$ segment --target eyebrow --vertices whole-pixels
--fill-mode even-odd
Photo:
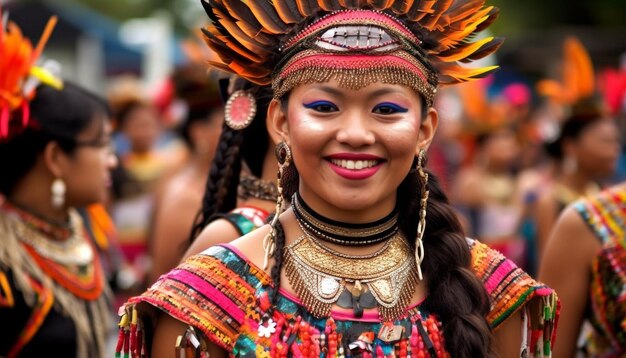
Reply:
[[[317,89],[328,93],[328,94],[344,98],[348,97],[343,91],[332,86],[328,85],[320,85]],[[372,98],[388,94],[396,93],[400,93],[402,92],[394,88],[384,87],[386,88],[381,88],[369,93],[365,96],[368,98]]]
[[[328,93],[328,94],[336,96],[343,98],[345,97],[345,94],[340,90],[332,86],[326,85],[322,85],[317,88],[317,89]]]

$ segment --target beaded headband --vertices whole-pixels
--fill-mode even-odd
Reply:
[[[371,10],[341,10],[328,15],[308,27],[286,42],[285,46],[279,50],[286,55],[277,65],[273,75],[272,85],[275,97],[279,98],[299,84],[317,82],[326,82],[333,78],[343,87],[356,90],[374,82],[403,85],[414,89],[424,97],[428,105],[432,105],[437,85],[436,73],[418,47],[422,42],[401,23],[390,16],[380,12]]]
[[[280,97],[299,84],[310,82],[323,82],[334,79],[347,88],[359,88],[373,82],[400,84],[416,90],[431,105],[437,86],[458,83],[480,78],[495,70],[497,66],[467,68],[461,65],[484,57],[494,52],[502,43],[502,38],[489,37],[474,42],[475,35],[489,26],[498,15],[498,8],[486,6],[484,0],[235,0],[201,0],[212,23],[202,31],[208,44],[219,57],[220,61],[208,61],[211,65],[240,76],[257,85],[272,85],[275,97]]]

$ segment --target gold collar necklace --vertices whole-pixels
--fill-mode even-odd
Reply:
[[[310,313],[316,317],[329,317],[333,303],[343,307],[352,307],[356,318],[361,317],[363,313],[363,308],[373,308],[377,306],[380,317],[385,321],[398,319],[405,313],[419,281],[413,252],[401,232],[396,228],[393,233],[376,252],[366,255],[351,255],[339,252],[324,245],[321,239],[298,219],[303,235],[285,248],[285,272],[296,294]],[[342,233],[349,233],[351,229],[343,228]],[[295,195],[292,204],[298,200]]]

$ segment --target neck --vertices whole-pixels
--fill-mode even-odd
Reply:
[[[194,153],[192,152],[190,156],[189,163],[189,167],[193,168],[194,171],[201,174],[208,173],[210,169],[213,158],[213,156],[208,156],[204,154]]]
[[[340,222],[321,215],[313,210],[302,198],[298,193],[295,193],[291,201],[292,209],[298,223],[303,231],[307,232],[321,240],[337,244],[351,246],[361,246],[370,245],[386,241],[396,234],[399,229],[397,220],[399,216],[395,210],[383,218],[374,222],[362,223],[357,224]]]
[[[52,206],[51,197],[51,185],[52,179],[46,180],[30,175],[26,175],[8,197],[9,200],[17,206],[40,217],[40,218],[53,223],[64,223],[68,221],[69,217],[66,207],[56,208]]]
[[[593,183],[591,176],[589,176],[580,171],[577,171],[571,174],[562,174],[560,179],[561,183],[577,193],[584,194],[587,189],[589,185]]]

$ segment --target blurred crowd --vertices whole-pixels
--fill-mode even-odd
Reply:
[[[564,42],[560,68],[556,76],[533,83],[521,76],[493,76],[453,89],[440,89],[435,104],[442,118],[439,131],[429,154],[428,165],[441,179],[469,237],[474,237],[502,252],[531,274],[539,274],[542,257],[561,212],[579,198],[599,193],[602,189],[626,180],[626,68],[595,69],[582,44],[572,37]],[[228,92],[228,79],[216,71],[208,71],[205,64],[192,58],[187,64],[179,66],[151,97],[138,79],[130,75],[110,79],[102,108],[110,107],[111,134],[103,132],[103,138],[83,138],[87,146],[103,146],[112,155],[107,195],[74,201],[90,229],[109,283],[116,297],[111,307],[117,307],[130,296],[141,292],[161,275],[176,266],[191,243],[191,230],[198,217],[220,134],[224,125],[224,100]],[[4,196],[16,193],[32,177],[24,175],[2,191]],[[63,176],[89,180],[90,167],[75,167],[73,171]],[[23,193],[24,200],[30,200],[30,193]],[[42,107],[41,112],[52,111],[51,107]],[[99,98],[92,106],[100,108]]]

